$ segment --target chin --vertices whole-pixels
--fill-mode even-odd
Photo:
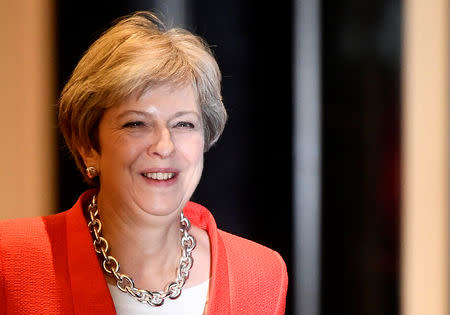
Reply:
[[[179,212],[183,208],[187,201],[183,202],[183,201],[176,203],[172,201],[168,202],[156,202],[156,204],[153,200],[153,202],[145,203],[141,208],[147,213],[158,216],[164,216],[169,215],[175,212]]]

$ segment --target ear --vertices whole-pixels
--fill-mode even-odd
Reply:
[[[92,147],[88,149],[83,147],[81,147],[77,149],[82,158],[86,167],[94,167],[96,168],[99,173],[100,171],[100,156],[98,152],[94,149]]]

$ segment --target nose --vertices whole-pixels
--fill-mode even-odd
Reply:
[[[166,158],[170,156],[174,151],[175,148],[170,131],[166,128],[160,128],[157,134],[157,138],[155,140],[152,145],[149,146],[149,154],[158,156],[161,158]]]

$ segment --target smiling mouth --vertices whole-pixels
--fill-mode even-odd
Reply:
[[[171,172],[154,172],[152,173],[143,173],[142,175],[145,177],[150,178],[156,180],[163,181],[171,179],[175,176],[175,173]]]

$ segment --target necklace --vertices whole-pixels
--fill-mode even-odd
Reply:
[[[177,271],[177,276],[175,280],[167,285],[163,291],[152,291],[135,288],[133,279],[129,276],[119,272],[120,266],[116,258],[108,254],[109,250],[109,244],[106,239],[102,236],[102,224],[99,217],[96,199],[96,195],[94,195],[91,202],[88,207],[90,219],[88,226],[92,234],[94,239],[93,243],[95,251],[102,260],[102,265],[105,272],[110,276],[115,278],[118,289],[125,293],[129,294],[140,302],[145,303],[151,306],[162,306],[166,298],[175,299],[180,295],[193,263],[193,259],[190,252],[196,247],[196,242],[194,237],[188,233],[191,226],[190,222],[181,211],[180,215],[181,249],[182,253]]]

